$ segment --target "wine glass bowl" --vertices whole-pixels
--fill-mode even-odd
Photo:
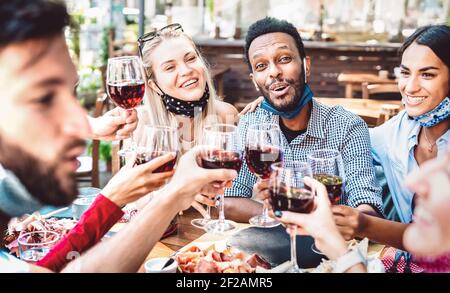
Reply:
[[[213,124],[205,127],[203,132],[202,143],[204,148],[201,153],[200,163],[203,168],[208,169],[232,169],[238,172],[240,171],[242,164],[242,155],[238,147],[238,142],[239,140],[236,126],[228,124]],[[196,227],[203,228],[208,232],[213,233],[223,233],[235,229],[235,225],[230,221],[225,220],[224,209],[224,195],[219,195],[219,220],[211,220],[210,217],[201,219],[195,219],[190,222]],[[210,208],[208,205],[207,210],[208,215],[210,215]],[[223,185],[223,182],[215,182]]]
[[[258,179],[258,181],[268,179],[271,173],[271,165],[274,163],[282,162],[283,158],[282,144],[281,131],[278,125],[270,123],[258,124],[250,125],[247,131],[245,146],[245,160],[249,169]],[[268,209],[264,204],[262,214],[252,217],[249,221],[252,225],[263,228],[271,228],[279,225],[280,223],[268,216]]]
[[[344,191],[345,175],[342,157],[339,151],[330,149],[320,149],[312,152],[307,156],[312,172],[314,178],[326,187],[329,199],[332,204],[338,204],[342,199],[344,195]],[[322,254],[313,243],[312,249],[315,253]]]
[[[169,154],[173,154],[174,158],[153,171],[153,173],[158,173],[172,171],[174,168],[177,160],[178,148],[178,137],[176,128],[165,126],[153,126],[147,125],[145,128],[145,135],[140,137],[137,143],[135,164],[138,165],[148,162],[157,157]]]
[[[136,107],[142,102],[145,92],[145,81],[143,77],[141,64],[139,58],[136,56],[123,56],[121,57],[109,58],[108,61],[106,73],[106,90],[109,97],[115,105],[126,110],[130,110]],[[135,144],[133,140],[133,136],[131,136],[130,146],[126,149],[119,151],[119,155],[124,156],[133,151],[135,147]]]
[[[269,180],[269,201],[274,211],[288,211],[298,213],[311,213],[314,207],[314,190],[304,184],[304,179],[306,176],[310,177],[312,173],[308,163],[293,161],[294,162],[276,163],[271,166],[272,170],[271,176]],[[297,225],[289,225],[291,230],[290,238],[291,242],[291,267],[290,272],[298,273],[305,271],[298,267],[297,260],[296,243]]]
[[[339,151],[327,149],[312,151],[308,156],[308,161],[311,167],[314,179],[324,184],[327,190],[330,201],[334,204],[338,204],[344,194],[344,183],[345,175],[342,157]]]

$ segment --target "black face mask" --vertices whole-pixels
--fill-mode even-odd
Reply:
[[[163,92],[159,86],[155,83],[158,88],[163,94],[159,94],[162,99],[165,106],[167,110],[177,115],[187,116],[185,117],[193,118],[196,112],[200,113],[204,111],[210,97],[209,86],[206,83],[205,91],[202,97],[197,101],[186,101],[178,99]]]

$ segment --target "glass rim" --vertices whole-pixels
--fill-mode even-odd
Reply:
[[[278,162],[271,164],[271,169],[274,171],[285,169],[294,170],[306,167],[306,168],[311,169],[311,167],[309,163],[308,162],[298,161],[291,161],[285,162],[281,161],[283,162]]]
[[[34,231],[25,233],[19,236],[17,240],[20,245],[27,246],[42,246],[54,243],[55,242],[59,241],[60,236],[57,232],[48,230],[45,230],[41,231]],[[23,237],[30,236],[36,233],[43,233],[48,234],[46,233],[52,234],[58,236],[54,239],[46,242],[38,243],[31,243],[23,242],[22,239]]]
[[[126,56],[121,56],[108,58],[108,64],[110,61],[113,62],[123,60],[135,59],[139,61],[139,56],[135,55],[128,55]]]
[[[266,126],[273,126],[274,130],[275,128],[281,131],[280,126],[278,124],[274,123],[256,123],[248,126],[248,130],[259,131],[268,131],[272,129],[273,128],[267,129],[260,129],[257,127]]]
[[[206,132],[217,132],[221,130],[217,130],[213,129],[213,127],[217,127],[220,129],[222,127],[226,129],[230,129],[230,131],[222,131],[220,132],[227,133],[233,133],[237,130],[237,126],[233,124],[219,123],[215,123],[204,126],[204,130]]]
[[[307,158],[311,160],[322,161],[334,160],[335,159],[341,157],[341,152],[337,150],[333,149],[318,149],[320,150],[315,150],[311,152],[307,155]],[[334,153],[334,156],[331,156],[327,158],[322,158],[314,157],[313,154],[320,152],[325,152]]]
[[[156,130],[165,130],[173,132],[177,132],[177,128],[173,126],[157,125],[145,125],[145,130],[155,129]]]

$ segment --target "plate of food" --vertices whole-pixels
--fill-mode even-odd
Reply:
[[[56,232],[59,236],[59,240],[65,235],[76,225],[77,221],[72,219],[62,218],[58,218],[52,217],[52,214],[42,215],[36,211],[36,213],[18,218],[14,218],[8,225],[8,229],[4,237],[5,247],[9,250],[11,254],[18,256],[18,240],[19,236],[29,232],[40,231],[49,231]]]
[[[180,271],[184,273],[254,273],[257,267],[262,267],[266,269],[270,269],[271,265],[261,257],[256,254],[248,254],[230,246],[226,246],[225,242],[212,242],[208,243],[204,243],[192,244],[176,253],[174,257],[178,264]]]

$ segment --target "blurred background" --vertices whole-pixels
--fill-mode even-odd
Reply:
[[[185,32],[191,35],[208,62],[220,96],[226,101],[235,105],[239,110],[258,96],[248,76],[249,72],[244,60],[243,39],[250,24],[266,16],[272,16],[290,21],[296,26],[305,42],[305,49],[312,61],[312,73],[309,83],[316,97],[328,105],[341,105],[359,115],[371,126],[378,125],[399,111],[400,99],[396,83],[400,61],[397,51],[401,44],[417,27],[432,24],[450,24],[450,0],[229,0],[66,0],[73,22],[66,34],[72,57],[78,68],[80,77],[78,96],[81,102],[94,116],[99,115],[112,107],[104,92],[105,68],[108,58],[123,55],[137,55],[137,38],[145,32],[176,22],[181,23]],[[95,160],[100,160],[100,170],[106,170],[111,160],[111,144],[101,142],[90,148],[94,153]]]

